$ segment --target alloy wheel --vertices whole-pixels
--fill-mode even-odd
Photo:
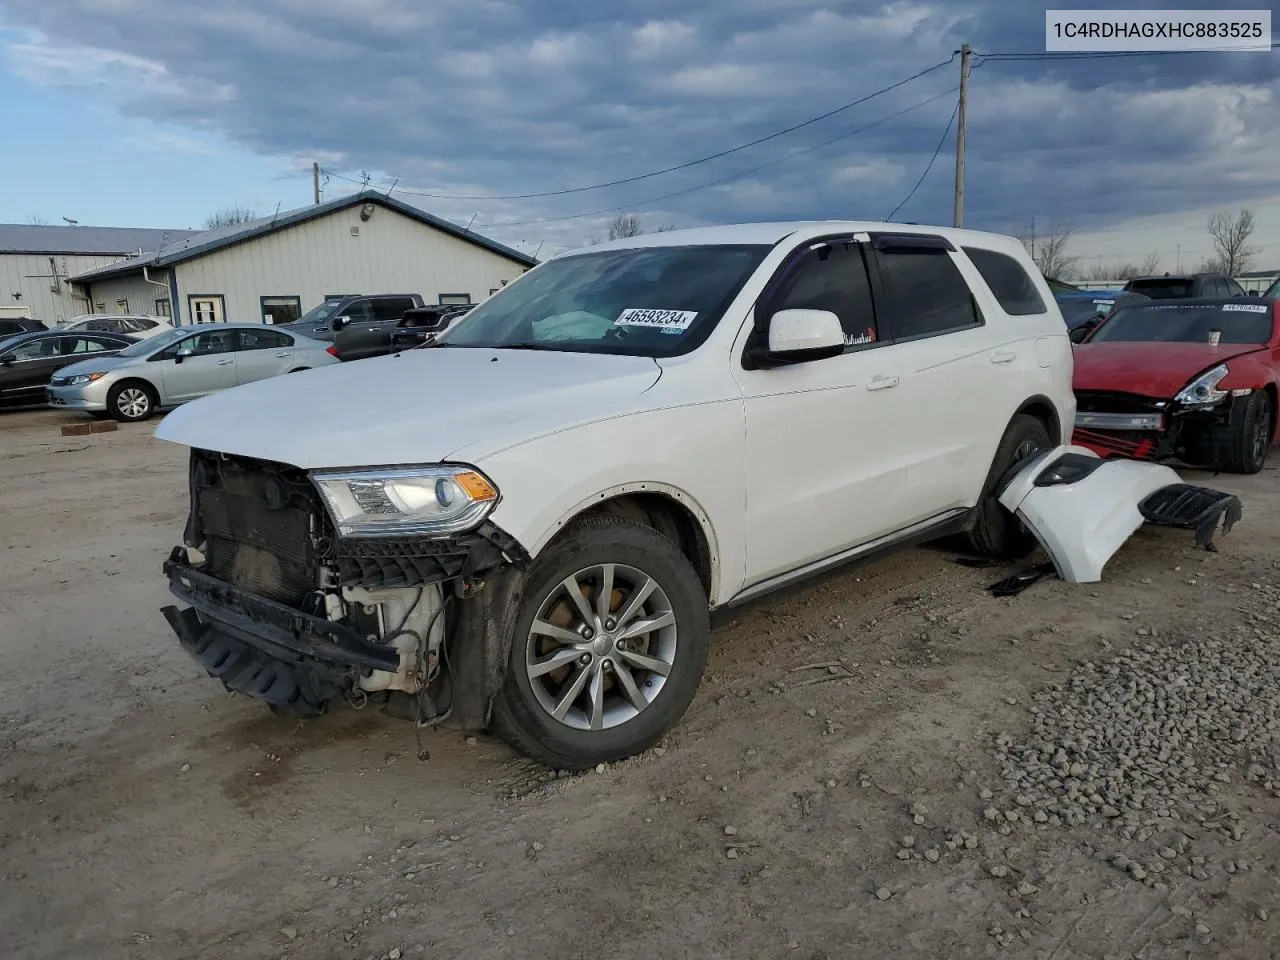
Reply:
[[[525,661],[526,673],[537,702],[548,715],[560,723],[576,729],[597,731],[613,728],[632,720],[649,707],[661,692],[674,666],[678,638],[675,614],[667,594],[654,579],[636,567],[607,563],[581,569],[554,586],[540,605],[527,635]]]
[[[120,392],[117,398],[117,409],[125,416],[131,419],[136,419],[146,415],[150,406],[150,398],[144,390],[134,387],[127,387]]]

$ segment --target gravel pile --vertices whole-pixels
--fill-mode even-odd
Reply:
[[[1179,644],[1144,643],[1102,662],[1081,663],[1067,683],[1050,686],[1034,697],[1032,733],[1020,742],[1003,735],[996,739],[996,754],[1011,792],[1004,809],[987,806],[985,819],[1002,824],[1069,825],[1109,822],[1127,839],[1149,840],[1164,827],[1184,825],[1222,831],[1237,842],[1245,829],[1227,805],[1235,782],[1245,781],[1280,797],[1280,641],[1272,629],[1245,628],[1230,639],[1205,638]],[[1183,855],[1182,844],[1161,844],[1160,856],[1167,860]]]

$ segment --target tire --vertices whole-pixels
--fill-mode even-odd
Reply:
[[[1211,452],[1211,464],[1227,472],[1243,474],[1256,474],[1263,469],[1270,449],[1274,427],[1271,403],[1267,393],[1259,391],[1251,395],[1243,407],[1242,414],[1233,425],[1216,428],[1212,435]]]
[[[148,384],[137,380],[127,380],[113,386],[108,394],[107,402],[109,414],[119,422],[139,422],[147,420],[155,413],[157,400],[154,389]]]
[[[974,523],[968,535],[969,546],[980,555],[1003,560],[1020,559],[1028,555],[1037,545],[1034,535],[1011,513],[1000,504],[997,497],[997,486],[1014,464],[1053,444],[1046,427],[1039,419],[1021,413],[1014,417],[1000,443],[975,512]]]
[[[506,675],[495,701],[491,723],[496,733],[525,755],[552,768],[575,771],[633,756],[655,743],[682,717],[693,698],[706,666],[710,632],[707,598],[695,569],[672,541],[646,525],[610,517],[588,517],[578,522],[533,562],[514,624]],[[605,613],[619,613],[627,620],[611,628],[599,616],[595,592],[606,578],[605,565],[613,572],[613,587]],[[616,638],[603,630],[669,619],[647,633]],[[566,581],[574,582],[593,619],[588,623],[566,593]],[[561,665],[538,676],[530,676],[534,660],[549,659]],[[629,606],[648,578],[655,586],[636,609]],[[570,695],[563,719],[557,719],[553,710]],[[534,627],[535,621],[561,633],[557,639]],[[665,676],[641,664],[663,665]],[[584,626],[592,628],[591,635],[571,632]]]

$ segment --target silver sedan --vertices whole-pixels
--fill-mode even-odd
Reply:
[[[161,410],[228,388],[282,374],[338,363],[337,357],[326,351],[330,345],[259,324],[223,324],[178,327],[136,343],[112,357],[80,362],[58,371],[47,389],[48,404],[57,409],[79,410],[128,422],[144,420]]]

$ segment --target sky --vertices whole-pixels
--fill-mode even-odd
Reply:
[[[9,136],[0,157],[0,223],[73,218],[84,224],[186,228],[231,203],[264,215],[312,202],[311,162],[324,167],[326,199],[368,184],[542,258],[604,234],[616,211],[636,212],[647,229],[760,220],[844,218],[951,224],[958,48],[967,41],[975,51],[968,106],[965,226],[1011,233],[1067,227],[1081,264],[1115,264],[1159,254],[1162,269],[1192,268],[1213,251],[1205,224],[1214,211],[1250,208],[1257,214],[1256,267],[1280,266],[1280,51],[1080,60],[1007,60],[985,55],[1044,51],[1044,8],[1021,0],[612,0],[24,0],[6,0],[0,10],[0,96]],[[706,162],[691,163],[829,113],[820,121]],[[1174,5],[1126,0],[1126,8]]]

